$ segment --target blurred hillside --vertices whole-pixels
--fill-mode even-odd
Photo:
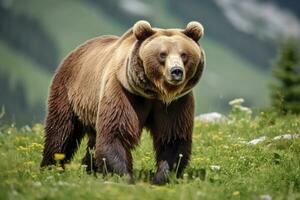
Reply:
[[[149,20],[153,26],[165,28],[184,28],[187,22],[194,20],[200,21],[205,26],[205,36],[200,42],[206,51],[207,57],[207,64],[203,78],[198,86],[194,89],[197,103],[197,113],[212,111],[226,112],[228,100],[237,97],[244,97],[251,107],[263,107],[269,105],[270,62],[275,56],[278,42],[283,38],[289,35],[300,36],[300,2],[289,0],[285,1],[273,0],[200,0],[188,0],[184,1],[172,0],[109,0],[25,0],[0,0],[0,105],[5,107],[7,119],[13,120],[20,124],[42,121],[45,114],[45,105],[49,84],[52,76],[60,61],[74,48],[88,39],[104,34],[115,34],[120,35],[140,19]]]

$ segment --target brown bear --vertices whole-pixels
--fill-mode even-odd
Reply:
[[[82,163],[87,165],[89,170],[93,169],[101,173],[109,172],[132,176],[132,158],[131,151],[140,141],[142,129],[146,128],[152,135],[157,165],[157,169],[152,182],[158,184],[166,182],[169,171],[178,168],[178,177],[182,172],[190,158],[191,151],[194,110],[194,101],[192,89],[200,79],[204,66],[205,57],[204,52],[198,43],[203,34],[203,26],[197,22],[189,22],[185,29],[164,29],[154,28],[146,21],[138,21],[133,27],[120,37],[109,35],[98,37],[88,41],[76,49],[66,57],[57,71],[52,81],[48,102],[48,113],[45,124],[45,144],[41,166],[45,166],[55,164],[54,153],[66,154],[62,164],[71,160],[86,132],[89,137],[87,151]],[[180,155],[180,166],[176,166]],[[90,149],[95,149],[93,156]]]

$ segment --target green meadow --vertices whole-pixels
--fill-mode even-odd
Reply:
[[[1,124],[0,129],[0,200],[14,200],[53,199],[57,200],[70,199],[74,200],[81,199],[123,199],[127,200],[132,199],[235,199],[286,199],[293,200],[300,199],[300,138],[274,140],[274,137],[286,134],[295,135],[300,133],[300,117],[291,115],[280,117],[271,112],[260,112],[254,117],[232,111],[226,118],[217,123],[195,121],[195,126],[193,136],[193,143],[192,158],[181,179],[176,179],[174,173],[170,175],[170,182],[163,186],[157,186],[149,184],[155,169],[154,155],[151,138],[147,132],[143,133],[140,146],[133,152],[134,162],[134,184],[128,184],[124,178],[116,175],[101,176],[102,174],[89,175],[85,172],[85,168],[79,163],[85,152],[86,139],[81,145],[73,161],[67,165],[65,170],[58,166],[50,170],[40,170],[39,165],[41,159],[43,147],[43,124],[36,124],[32,127],[26,126],[17,129],[14,125]],[[267,138],[256,145],[247,142],[263,136]]]

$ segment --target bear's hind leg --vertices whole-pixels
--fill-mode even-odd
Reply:
[[[78,147],[84,135],[84,131],[83,127],[81,123],[73,111],[71,106],[68,101],[67,97],[64,92],[60,92],[57,88],[56,90],[52,88],[48,104],[48,114],[46,119],[45,128],[45,142],[42,162],[41,163],[41,167],[56,164],[55,155],[56,153],[63,154],[64,158],[59,161],[62,165],[66,162],[70,161]]]

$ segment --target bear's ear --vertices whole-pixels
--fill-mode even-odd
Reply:
[[[133,33],[137,39],[138,40],[143,40],[154,34],[154,31],[151,26],[149,22],[143,20],[139,20],[141,21],[136,22],[133,27]]]
[[[186,35],[191,38],[195,41],[198,42],[198,40],[202,37],[204,33],[204,29],[202,25],[198,22],[194,21],[187,23],[186,29],[182,32]]]

